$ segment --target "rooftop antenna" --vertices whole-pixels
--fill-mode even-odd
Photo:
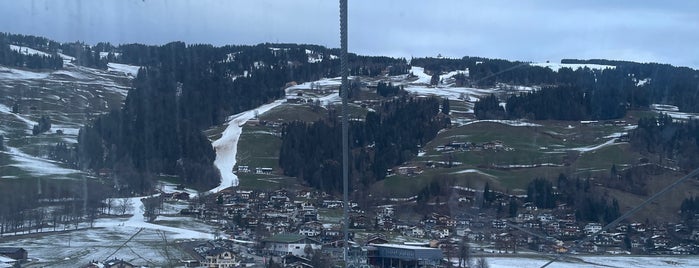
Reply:
[[[349,220],[348,187],[348,156],[349,152],[348,143],[348,110],[347,106],[348,90],[349,90],[348,83],[347,32],[347,0],[340,0],[340,40],[341,50],[340,54],[341,68],[341,89],[340,91],[342,99],[342,149],[343,155],[342,160],[343,167],[342,171],[343,179],[343,231],[344,235],[343,244],[343,259],[347,265],[348,260],[348,255],[349,245],[348,239],[349,235],[348,230]]]

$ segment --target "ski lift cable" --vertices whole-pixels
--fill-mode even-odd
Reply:
[[[615,226],[620,222],[629,217],[633,215],[641,209],[656,199],[663,195],[683,182],[688,179],[699,175],[699,168],[698,168],[681,178],[675,181],[650,197],[640,204],[608,224],[596,232],[586,237],[582,240],[576,243],[568,252],[570,252],[580,247],[584,244],[588,242],[601,233]],[[544,268],[557,261],[561,258],[568,253],[564,253],[559,255],[545,264],[540,267]]]

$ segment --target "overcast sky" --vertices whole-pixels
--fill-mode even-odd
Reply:
[[[636,0],[536,1],[531,0],[493,1],[438,0],[434,1],[402,0],[349,0],[349,51],[361,54],[401,57],[442,55],[450,57],[477,56],[539,62],[548,60],[557,62],[562,58],[599,58],[668,63],[699,69],[699,1],[640,1]],[[337,0],[182,0],[178,1],[156,0],[28,0],[17,1],[0,0],[0,31],[44,36],[61,42],[78,40],[93,44],[104,40],[114,44],[129,43],[163,44],[172,41],[184,41],[188,43],[208,43],[216,45],[273,42],[317,44],[339,48],[339,5]]]

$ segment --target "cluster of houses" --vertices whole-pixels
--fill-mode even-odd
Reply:
[[[492,219],[489,236],[491,240],[495,242],[496,248],[507,251],[525,247],[530,249],[552,253],[560,253],[571,252],[595,254],[653,254],[676,255],[699,254],[699,230],[692,231],[684,224],[676,224],[670,223],[653,225],[637,222],[618,225],[602,232],[603,224],[598,222],[585,222],[577,221],[574,211],[563,204],[554,209],[538,209],[530,203],[523,204],[524,212],[519,213],[516,217],[507,219]],[[596,235],[587,242],[577,246],[575,242],[591,235]],[[524,233],[518,230],[527,230]]]
[[[448,215],[433,212],[427,213],[421,220],[397,218],[394,207],[401,204],[376,206],[370,214],[360,209],[356,203],[350,203],[350,237],[354,240],[362,232],[361,241],[368,234],[397,234],[423,241],[437,241],[433,246],[446,254],[458,247],[458,241],[465,239],[485,246],[479,250],[495,252],[516,252],[524,249],[552,253],[574,252],[596,254],[699,254],[699,231],[690,232],[686,225],[651,225],[643,223],[622,224],[615,228],[600,233],[588,242],[580,246],[575,246],[575,242],[602,229],[602,223],[578,221],[572,208],[563,204],[553,209],[540,209],[530,203],[524,203],[515,218],[498,218],[496,213],[479,213],[472,215],[455,211]],[[228,237],[237,241],[249,241],[258,255],[282,257],[290,255],[296,256],[295,263],[310,257],[310,253],[320,249],[334,256],[340,256],[343,234],[340,219],[320,219],[318,213],[319,209],[340,211],[343,203],[324,193],[304,190],[294,191],[283,189],[272,191],[259,191],[236,189],[229,189],[220,193],[215,202],[193,207],[187,212],[209,221],[221,223]],[[498,196],[497,202],[507,203],[504,196]],[[473,197],[466,196],[464,202],[473,202]]]
[[[506,146],[503,142],[498,140],[491,141],[482,143],[466,142],[459,142],[453,141],[449,143],[442,145],[436,146],[435,150],[439,152],[445,153],[459,151],[485,151],[489,150],[494,151],[510,151],[514,150],[513,148]]]
[[[261,174],[265,174],[269,175],[273,173],[273,168],[269,167],[255,167],[254,169],[249,166],[245,165],[238,166],[237,173],[248,173]]]
[[[458,198],[458,208],[449,215],[432,211],[426,212],[421,219],[401,219],[395,209],[412,200],[388,200],[392,204],[376,206],[368,214],[355,203],[350,203],[350,239],[362,267],[445,267],[445,257],[458,255],[461,240],[472,242],[471,250],[488,254],[515,253],[526,250],[551,253],[618,254],[651,254],[682,255],[699,253],[699,222],[692,224],[668,224],[654,225],[638,222],[621,224],[603,232],[603,223],[578,221],[571,207],[563,203],[552,209],[539,209],[532,203],[522,202],[515,217],[503,218],[489,211],[473,207],[475,189],[465,188],[457,192],[465,199]],[[204,203],[191,202],[191,207],[183,212],[222,226],[225,233],[220,240],[183,242],[193,258],[182,262],[185,267],[236,267],[253,266],[272,261],[284,267],[313,267],[313,255],[321,252],[337,261],[343,257],[343,231],[340,219],[319,217],[319,211],[342,211],[343,202],[319,191],[278,189],[273,191],[248,190],[229,188]],[[402,236],[409,241],[428,241],[420,243],[392,243],[386,239],[385,234]],[[508,198],[519,198],[498,193],[494,203],[508,204]],[[585,243],[577,246],[576,242],[592,234],[598,234]],[[405,256],[424,256],[418,259]]]

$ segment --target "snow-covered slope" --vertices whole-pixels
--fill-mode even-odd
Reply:
[[[222,190],[239,184],[238,177],[233,173],[233,169],[236,163],[237,147],[240,136],[242,132],[242,127],[246,122],[254,117],[256,112],[262,114],[282,104],[286,101],[282,99],[263,105],[255,109],[240,113],[232,116],[228,118],[227,126],[221,137],[212,143],[216,153],[216,158],[213,164],[219,169],[221,176],[221,183],[216,187],[208,192],[215,193]]]
[[[543,67],[551,69],[557,72],[559,69],[564,68],[570,68],[574,70],[581,68],[587,68],[595,70],[614,69],[617,67],[615,66],[610,65],[588,64],[571,64],[551,63],[533,63],[529,65]]]
[[[121,64],[109,63],[110,71],[77,66],[70,62],[74,58],[64,55],[60,55],[64,60],[64,67],[59,70],[31,70],[0,65],[0,123],[0,133],[4,139],[5,150],[0,152],[0,167],[12,167],[11,172],[6,171],[2,175],[14,178],[26,178],[44,177],[52,179],[73,178],[84,173],[80,171],[68,168],[64,164],[48,160],[48,150],[58,142],[77,143],[78,129],[98,115],[120,107],[131,85],[131,81],[140,67]],[[52,126],[48,132],[32,136],[32,129],[43,115],[50,117]],[[27,47],[11,46],[11,48],[21,53],[35,55],[49,55],[49,53]],[[18,113],[13,113],[14,107],[18,108]]]

